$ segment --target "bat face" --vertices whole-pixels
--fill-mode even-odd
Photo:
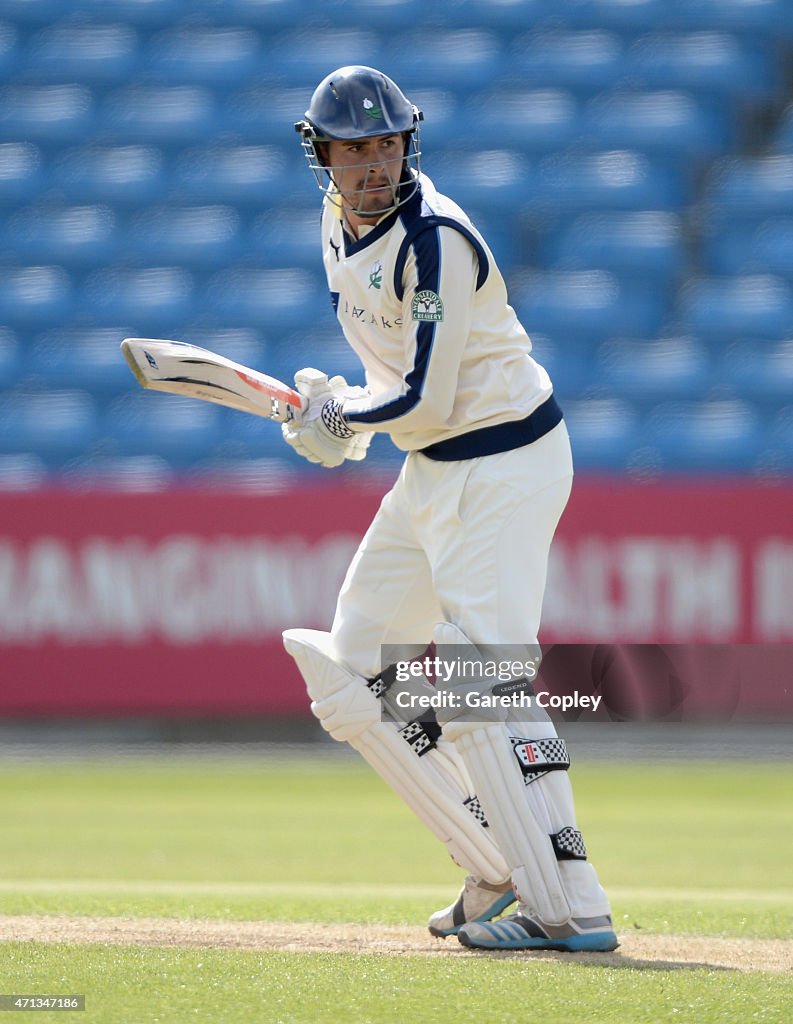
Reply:
[[[168,340],[130,338],[122,341],[121,350],[131,370],[142,387],[204,400],[280,422],[299,420],[306,400],[286,384],[254,369],[243,366],[217,353],[188,343]]]

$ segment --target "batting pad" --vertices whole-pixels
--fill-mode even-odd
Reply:
[[[442,738],[430,746],[416,743],[405,723],[395,720],[387,709],[381,705],[379,719],[375,721],[360,712],[362,702],[374,697],[366,679],[352,672],[336,661],[332,638],[328,632],[307,629],[290,629],[283,633],[285,648],[297,663],[312,699],[312,710],[317,714],[316,706],[334,698],[334,727],[330,735],[337,733],[352,746],[444,845],[455,862],[472,874],[495,885],[509,878],[510,869],[490,834],[460,755],[453,745]],[[350,720],[344,721],[344,710],[350,708]]]
[[[523,780],[502,725],[494,724],[459,732],[454,741],[470,774],[493,833],[512,870],[513,885],[520,901],[531,908],[543,922],[554,925],[565,923],[572,915],[553,845],[545,828],[536,818],[526,803]]]

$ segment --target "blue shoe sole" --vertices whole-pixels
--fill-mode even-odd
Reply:
[[[485,923],[500,915],[510,906],[515,902],[516,898],[512,892],[503,895],[491,905],[485,913],[474,919],[474,922],[463,922],[466,923]],[[431,927],[428,929],[433,936],[445,938],[452,935],[457,935],[463,923],[450,929],[444,930]]]
[[[459,941],[468,948],[498,950],[549,950],[565,952],[580,952],[584,951],[609,952],[617,948],[619,944],[616,934],[612,932],[600,932],[582,935],[578,935],[565,939],[550,939],[529,937],[511,940],[505,939],[482,940],[472,941],[466,934],[458,934]]]

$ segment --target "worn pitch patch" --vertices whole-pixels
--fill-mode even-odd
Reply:
[[[620,948],[612,953],[562,953],[547,951],[477,951],[464,948],[454,939],[433,939],[423,928],[400,926],[280,922],[201,920],[158,918],[24,915],[0,917],[0,941],[27,941],[90,944],[266,950],[305,952],[369,953],[511,958],[598,964],[605,966],[669,970],[686,969],[793,972],[793,939],[774,940],[626,934],[620,937]]]

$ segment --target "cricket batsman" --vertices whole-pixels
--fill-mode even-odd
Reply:
[[[414,692],[447,694],[429,714],[414,715],[397,696],[396,658],[413,659],[434,643],[437,653],[453,652],[458,666],[507,650],[535,658],[550,544],[570,493],[573,471],[568,434],[547,373],[531,356],[531,342],[508,302],[505,284],[486,242],[460,207],[437,191],[420,169],[420,112],[388,76],[367,66],[348,66],[329,74],[317,87],[298,129],[310,168],[322,192],[321,249],[331,296],[343,334],[364,365],[366,388],[349,388],[343,379],[308,369],[296,374],[296,386],[309,403],[300,425],[283,424],[285,441],[308,460],[329,468],[365,457],[373,432],[386,432],[406,456],[397,481],[386,495],[347,571],[330,632],[295,628],[284,632],[284,644],[302,672],[316,717],[331,736],[354,747],[439,839],[468,876],[456,901],[430,918],[429,931],[479,949],[613,950],[617,945],[608,899],[600,885],[576,823],[566,747],[544,710],[473,706],[463,695],[496,688],[491,681],[454,673],[435,682],[411,677]],[[515,677],[509,687],[530,690],[528,679]]]

